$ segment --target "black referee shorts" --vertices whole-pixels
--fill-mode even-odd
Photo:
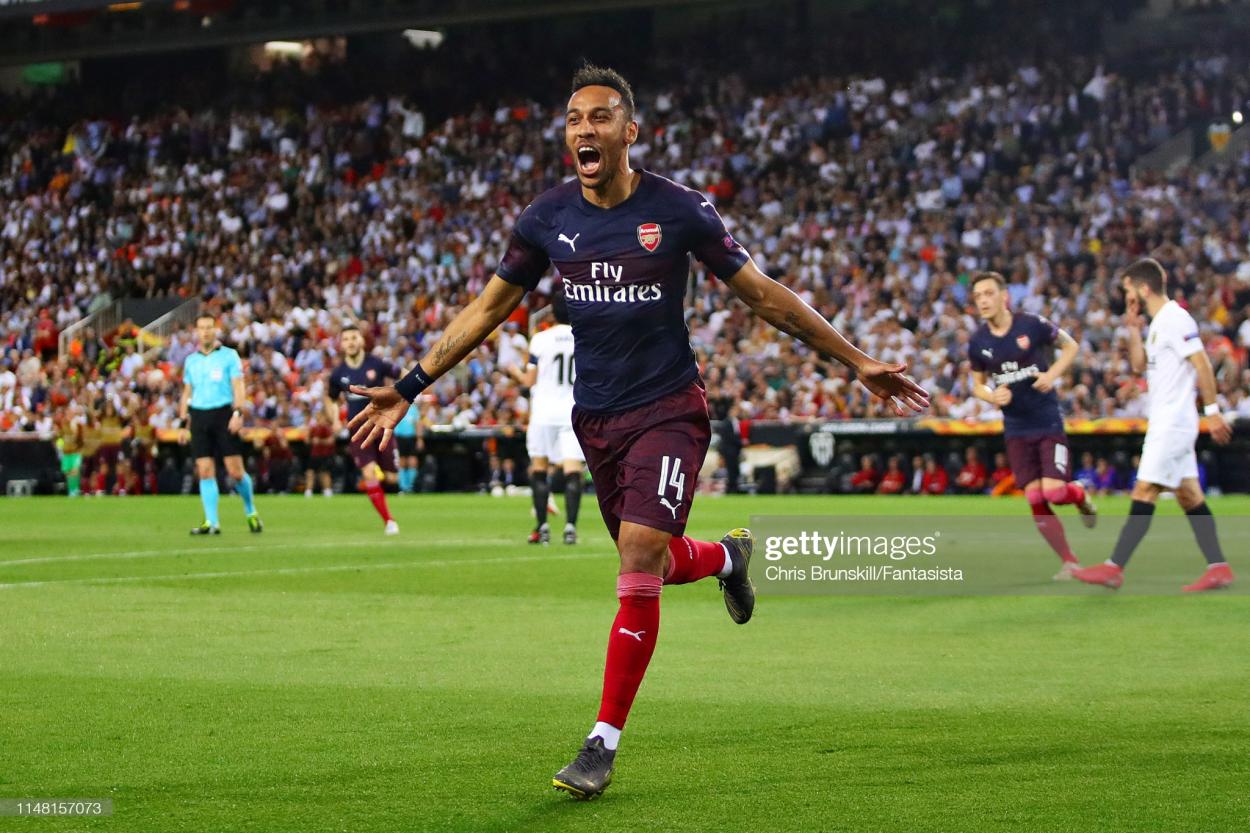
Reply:
[[[234,409],[230,404],[219,408],[205,409],[189,408],[192,452],[195,458],[204,458],[227,457],[241,454],[237,436],[231,433],[227,428]]]

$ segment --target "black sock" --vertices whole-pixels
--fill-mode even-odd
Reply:
[[[581,471],[573,473],[566,473],[565,488],[565,503],[567,523],[576,526],[582,492]]]
[[[548,500],[550,489],[546,471],[531,473],[531,485],[536,524],[536,528],[540,528],[547,523],[548,505]]]
[[[1217,564],[1225,561],[1217,535],[1214,518],[1205,501],[1201,504],[1187,511],[1187,515],[1192,529],[1204,556],[1208,564]]]
[[[1155,504],[1143,501],[1133,500],[1131,506],[1129,518],[1122,529],[1111,558],[1112,562],[1122,568],[1126,565],[1134,551],[1148,530],[1155,508]]]

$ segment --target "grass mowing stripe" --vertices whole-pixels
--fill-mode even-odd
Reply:
[[[450,538],[422,538],[418,543],[393,539],[377,541],[353,538],[340,541],[309,543],[294,542],[263,545],[227,546],[198,548],[192,547],[157,550],[140,550],[40,557],[0,561],[0,568],[38,564],[169,556],[211,554],[230,554],[244,552],[267,552],[296,549],[301,550],[364,546],[457,546],[507,545],[516,543],[514,538],[484,539]]]
[[[466,566],[523,563],[528,562],[577,560],[589,560],[603,557],[602,553],[581,552],[577,553],[525,556],[429,560],[417,560],[402,562],[326,565],[305,567],[273,568],[239,571],[222,571],[175,574],[43,580],[6,583],[0,583],[0,590],[57,585],[105,584],[152,581],[190,580],[271,575],[278,575],[332,572],[346,572],[424,567]]]

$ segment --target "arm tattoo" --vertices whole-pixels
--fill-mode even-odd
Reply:
[[[783,319],[779,321],[773,321],[774,326],[792,336],[806,343],[811,335],[811,331],[802,325],[800,317],[797,313],[792,311],[786,313]]]
[[[464,334],[455,334],[457,335],[445,336],[436,346],[434,352],[434,361],[436,365],[435,375],[451,368],[444,366],[450,356],[454,355],[458,350],[464,340]]]

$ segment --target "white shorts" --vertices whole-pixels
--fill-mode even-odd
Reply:
[[[559,463],[570,460],[585,462],[585,457],[571,425],[547,424],[531,424],[527,430],[526,439],[527,452],[530,458],[543,457],[554,463]]]
[[[1147,431],[1141,454],[1137,475],[1138,480],[1158,485],[1170,489],[1176,489],[1184,479],[1198,479],[1198,468],[1195,450],[1196,432],[1166,429],[1154,432]]]

